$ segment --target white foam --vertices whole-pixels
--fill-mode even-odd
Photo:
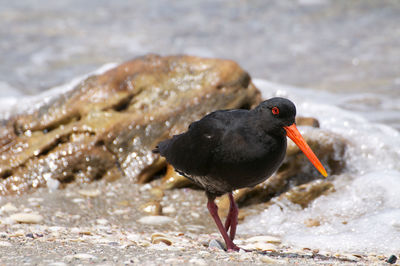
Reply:
[[[345,156],[348,166],[346,173],[334,177],[334,184],[336,192],[320,197],[304,210],[298,205],[288,202],[273,205],[260,214],[252,217],[247,217],[245,221],[240,227],[239,232],[253,234],[274,234],[282,237],[285,243],[292,246],[314,248],[327,251],[393,253],[400,251],[400,135],[398,131],[384,125],[369,122],[364,118],[352,112],[345,111],[333,105],[337,99],[331,93],[300,89],[255,79],[256,86],[261,89],[264,97],[268,98],[276,95],[288,97],[295,101],[299,115],[313,116],[319,119],[323,129],[329,130],[342,136],[350,142]],[[320,222],[321,226],[307,227],[305,223],[309,218]]]

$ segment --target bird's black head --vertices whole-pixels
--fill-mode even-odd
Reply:
[[[262,129],[270,135],[281,136],[287,135],[304,153],[325,178],[328,175],[321,163],[312,151],[298,130],[295,123],[296,109],[294,103],[289,100],[284,98],[276,97],[265,101],[255,108],[254,112],[258,114],[257,117],[265,123],[260,125],[261,130]]]
[[[287,99],[279,97],[275,97],[270,99],[263,102],[258,106],[256,107],[255,111],[260,112],[267,118],[271,121],[276,125],[280,127],[290,126],[295,123],[296,109],[294,103]]]

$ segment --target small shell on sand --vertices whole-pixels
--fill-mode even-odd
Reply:
[[[151,236],[151,241],[152,243],[154,239],[160,237],[166,237],[164,234],[160,233],[156,232],[158,233],[153,233]]]
[[[155,244],[163,243],[169,246],[171,246],[173,242],[172,241],[172,240],[166,237],[163,237],[160,236],[152,238],[152,243]]]
[[[79,194],[83,196],[90,197],[96,197],[100,195],[101,193],[101,191],[97,189],[92,190],[88,189],[82,189],[78,191]]]
[[[255,248],[259,250],[266,251],[270,251],[275,252],[277,251],[277,247],[274,245],[269,243],[261,242],[256,242],[254,245]]]
[[[0,208],[0,211],[7,212],[14,212],[19,210],[11,203],[9,202],[7,203]]]
[[[18,213],[11,215],[9,218],[17,222],[22,223],[29,223],[33,224],[40,223],[43,221],[43,217],[41,215],[33,213]]]
[[[279,264],[287,264],[287,261],[281,260],[277,260],[268,256],[264,255],[266,256],[262,256],[260,259],[261,262],[274,265]]]
[[[73,255],[73,258],[81,260],[97,260],[97,257],[93,255],[84,253],[80,253]]]
[[[166,216],[144,216],[138,220],[139,223],[149,225],[163,225],[168,224],[174,222],[174,219],[171,218]]]

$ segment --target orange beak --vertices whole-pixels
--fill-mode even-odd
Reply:
[[[294,123],[290,126],[284,127],[287,133],[287,135],[301,150],[307,157],[319,172],[325,177],[327,177],[327,173],[326,171],[319,160],[313,152],[300,133],[297,128],[295,124]]]

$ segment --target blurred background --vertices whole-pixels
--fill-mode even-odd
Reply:
[[[106,63],[113,62],[119,63],[147,53],[155,53],[163,55],[176,54],[187,54],[234,59],[254,77],[304,88],[329,91],[335,94],[332,104],[357,112],[372,121],[378,121],[400,130],[400,2],[379,0],[299,0],[295,1],[233,0],[218,1],[212,0],[172,1],[76,0],[45,1],[31,0],[12,1],[0,0],[0,97],[13,97],[23,95],[33,95],[96,69]]]

